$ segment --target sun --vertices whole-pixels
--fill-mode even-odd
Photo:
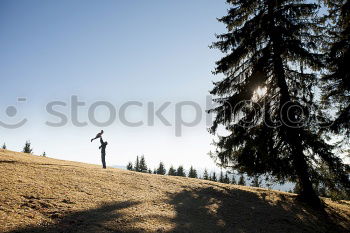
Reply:
[[[265,87],[258,87],[255,92],[257,92],[255,93],[259,96],[257,97],[262,97],[266,94],[267,90],[267,88]]]
[[[267,91],[267,88],[266,87],[262,87],[258,86],[260,87],[256,88],[253,94],[253,100],[256,101],[257,101],[266,95]]]

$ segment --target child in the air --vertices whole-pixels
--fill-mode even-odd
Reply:
[[[102,138],[101,137],[104,132],[102,129],[101,132],[96,135],[96,137],[91,139],[91,142],[96,139],[98,138]]]

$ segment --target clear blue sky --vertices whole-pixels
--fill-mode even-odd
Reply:
[[[211,74],[216,62],[220,56],[220,52],[207,48],[215,40],[215,33],[225,32],[225,27],[215,20],[226,13],[227,6],[224,0],[151,0],[147,1],[125,0],[84,1],[80,0],[42,1],[33,0],[29,1],[3,0],[0,3],[0,73],[1,81],[0,120],[12,124],[26,117],[28,121],[22,128],[10,130],[0,127],[0,143],[6,142],[8,148],[17,151],[21,150],[25,141],[30,140],[37,155],[45,151],[49,157],[93,163],[100,163],[98,142],[90,143],[90,139],[102,128],[89,124],[85,127],[77,127],[69,123],[63,127],[55,128],[44,125],[47,120],[56,121],[45,111],[46,103],[56,100],[69,102],[70,96],[76,95],[87,104],[79,110],[80,121],[87,120],[87,109],[94,101],[103,100],[114,104],[117,109],[128,100],[140,101],[146,105],[149,100],[159,105],[166,101],[173,102],[164,114],[169,120],[173,120],[175,103],[181,101],[195,101],[205,108],[205,98],[211,88],[211,82],[218,78]],[[196,127],[184,128],[182,137],[175,137],[175,126],[167,127],[157,120],[154,126],[132,127],[122,126],[118,120],[110,126],[105,128],[105,138],[109,143],[107,150],[107,163],[123,165],[143,153],[152,168],[161,161],[167,164],[213,168],[214,164],[207,154],[213,137],[208,133],[204,118]],[[132,107],[128,112],[130,120],[146,120],[145,108]],[[10,118],[6,113],[8,106],[16,106],[18,113]],[[193,117],[194,112],[189,109],[184,112],[187,119]],[[101,108],[97,114],[103,121],[105,112]],[[28,101],[21,103],[17,101],[17,97],[25,97]],[[61,108],[62,112],[69,114],[69,108]]]

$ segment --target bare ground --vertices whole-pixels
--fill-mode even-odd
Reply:
[[[298,232],[350,232],[350,203],[345,201],[339,202],[333,202],[328,199],[324,199],[326,206],[325,211],[316,211],[297,201],[294,194],[263,189],[223,184],[196,179],[145,174],[110,168],[103,170],[99,166],[34,156],[0,149],[0,232],[18,233],[33,232],[91,232],[95,233],[108,232],[194,232],[202,233],[235,232],[269,233]]]

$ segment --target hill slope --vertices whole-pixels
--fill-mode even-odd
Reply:
[[[210,232],[294,232],[345,232],[350,230],[350,204],[345,202],[341,204],[325,200],[327,204],[326,212],[316,212],[295,200],[295,195],[287,193],[232,185],[228,185],[195,179],[144,174],[110,168],[103,170],[98,166],[34,156],[0,149],[0,232],[45,232],[197,232],[201,233]]]

